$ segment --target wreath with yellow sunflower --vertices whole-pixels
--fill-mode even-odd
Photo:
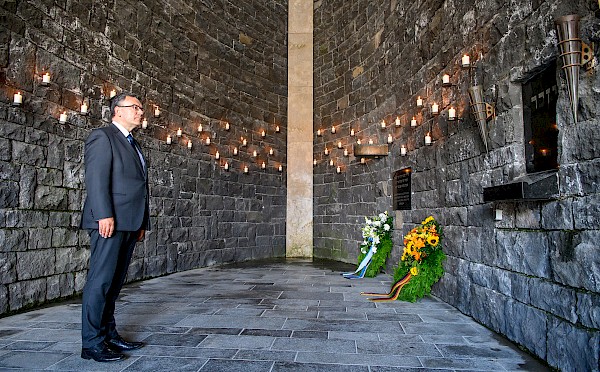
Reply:
[[[444,272],[442,264],[446,256],[442,250],[442,245],[443,229],[433,217],[429,216],[418,226],[412,229],[404,238],[404,250],[398,266],[395,270],[394,277],[395,283],[403,279],[407,274],[411,274],[410,279],[404,286],[397,299],[413,302],[431,292],[431,286],[437,282],[443,276]]]

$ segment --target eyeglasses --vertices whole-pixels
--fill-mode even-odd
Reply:
[[[140,111],[142,112],[144,111],[143,107],[140,106],[135,104],[131,104],[133,105],[117,105],[117,107],[123,107],[125,108],[129,107],[133,107],[136,112]]]

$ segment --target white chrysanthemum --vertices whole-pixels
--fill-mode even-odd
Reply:
[[[370,219],[366,218],[365,217],[365,221],[367,225],[371,225],[372,223],[372,221]]]
[[[373,225],[377,227],[381,226],[381,221],[375,221],[374,220]]]
[[[380,242],[380,240],[378,236],[375,236],[373,240],[373,241],[375,244],[379,244]]]
[[[386,214],[384,213],[380,213],[379,216],[380,220],[386,220],[387,218]]]
[[[373,249],[373,253],[376,253],[377,252],[377,248],[375,246]]]
[[[361,248],[361,250],[362,254],[366,254],[367,253],[365,249],[363,248]]]
[[[387,224],[384,225],[384,230],[387,231],[391,230],[390,229],[390,226]]]

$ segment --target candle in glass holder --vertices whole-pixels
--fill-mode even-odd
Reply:
[[[386,124],[384,120],[382,120],[381,125],[381,129],[385,129],[386,128]]]
[[[278,168],[278,171],[281,172],[282,172],[283,168],[281,164],[280,164]]]
[[[245,165],[244,168],[244,173],[248,173],[249,170],[247,165]]]
[[[67,122],[67,116],[66,112],[62,112],[64,113],[61,113],[59,118],[59,122],[63,124]]]
[[[247,146],[247,141],[244,137],[242,140],[242,146]]]
[[[172,138],[169,134],[166,139],[166,143],[169,144],[173,143],[172,142]]]
[[[182,130],[180,127],[177,131],[176,135],[179,137],[183,136],[182,135]]]
[[[397,127],[401,125],[401,122],[399,117],[398,116],[395,120],[395,124]]]
[[[317,136],[321,136],[322,135],[321,130],[322,129],[318,129],[317,132]]]
[[[338,174],[341,173],[341,167],[339,166],[338,165],[336,170]]]
[[[361,139],[359,139],[361,138],[357,139],[357,145],[361,145]]]
[[[203,127],[202,124],[199,124],[198,127],[198,132],[202,132],[203,131]]]
[[[391,134],[388,134],[387,141],[389,144],[393,143],[393,138]]]
[[[220,159],[220,155],[219,151],[216,151],[215,155],[215,159],[218,159],[216,160]]]
[[[253,157],[257,157],[257,151],[255,150],[253,150]]]
[[[361,164],[365,164],[366,162],[365,158],[364,157],[360,159]]]
[[[189,140],[187,145],[188,149],[192,149],[192,147],[193,145],[191,140]]]
[[[155,106],[154,112],[154,116],[157,117],[159,117],[161,112],[159,106]]]
[[[448,111],[448,120],[455,120],[456,118],[456,110],[452,107],[450,107]]]
[[[51,73],[47,72],[42,76],[42,85],[49,85],[50,81],[50,74]]]
[[[273,148],[270,148],[269,151],[269,155],[273,155],[274,153],[274,152]]]
[[[329,155],[329,151],[327,147],[325,147],[324,152],[325,155]]]
[[[342,147],[342,142],[340,141],[339,140],[337,145],[340,150]]]
[[[432,139],[429,132],[428,132],[425,137],[425,145],[431,145],[432,141]]]
[[[461,61],[462,67],[466,68],[469,67],[470,67],[470,59],[469,55],[466,54],[462,57]]]
[[[148,123],[147,119],[144,118],[142,122],[142,129],[147,129],[148,125]]]
[[[416,101],[416,106],[419,108],[423,106],[423,100],[419,95]]]
[[[263,169],[267,168],[266,167],[266,166],[265,162],[262,162],[261,167]]]
[[[411,120],[411,127],[416,127],[417,125],[417,121],[415,116],[413,116]]]
[[[372,145],[374,143],[373,139],[369,139],[368,143],[370,144],[368,145]]]
[[[207,137],[205,143],[207,144],[205,145],[209,145],[211,144],[211,140],[210,137]]]
[[[266,136],[266,132],[263,130],[262,129],[261,136],[262,137],[264,138]]]
[[[228,130],[230,129],[230,125],[227,121],[225,124],[225,130],[229,131]]]
[[[448,74],[444,74],[442,78],[442,85],[445,86],[449,86],[450,84],[450,76]]]
[[[233,155],[238,155],[238,148],[236,147],[234,147],[233,151]]]
[[[20,92],[16,92],[13,97],[13,104],[16,105],[21,105],[23,101],[23,97],[21,93]]]
[[[315,158],[313,161],[313,165],[316,166],[317,165],[317,161]]]
[[[433,103],[431,107],[431,111],[432,115],[438,115],[439,113],[439,107],[437,103]]]
[[[405,156],[407,152],[407,150],[405,146],[406,145],[402,145],[400,151],[401,156]]]
[[[329,163],[331,167],[332,166],[334,165],[334,162],[332,158]]]
[[[228,162],[225,162],[224,167],[224,168],[227,172],[229,168],[229,166]]]
[[[354,129],[351,129],[350,134],[350,136],[354,136],[355,134],[355,133]]]
[[[279,125],[277,125],[275,130],[277,134],[278,133],[280,132],[280,129]]]
[[[88,112],[88,106],[86,102],[85,101],[81,104],[80,108],[80,112],[82,115],[86,115]]]
[[[349,156],[349,154],[348,149],[344,149],[344,156]]]
[[[335,134],[336,132],[335,126],[332,126],[331,131],[332,134]]]

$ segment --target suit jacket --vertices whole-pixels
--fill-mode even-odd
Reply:
[[[149,230],[149,194],[147,172],[142,165],[137,153],[120,130],[113,124],[109,126],[93,130],[86,141],[85,146],[85,181],[87,193],[82,216],[81,227],[87,229],[98,229],[98,220],[110,217],[115,218],[115,231],[137,231],[141,229]]]

